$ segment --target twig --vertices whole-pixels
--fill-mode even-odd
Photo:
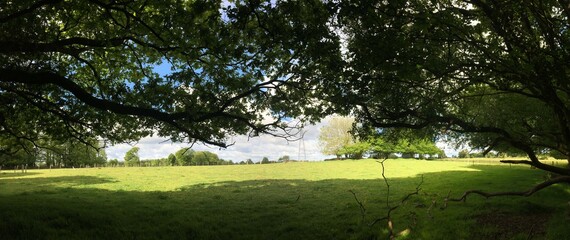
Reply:
[[[423,173],[421,176],[421,180],[419,184],[416,187],[415,191],[411,193],[410,193],[404,197],[401,201],[401,204],[404,204],[408,199],[409,198],[413,195],[418,195],[420,190],[421,190],[421,186],[423,183]]]
[[[447,206],[450,196],[451,192],[450,190],[447,195],[444,199],[443,201],[444,203],[440,209],[442,210],[448,207]]]
[[[420,190],[423,183],[423,174],[421,177],[421,181],[416,187],[415,191],[404,196],[400,202],[396,205],[391,207],[389,202],[390,192],[390,186],[388,181],[385,175],[385,169],[384,162],[388,159],[386,158],[381,161],[376,161],[381,164],[382,168],[382,176],[387,187],[386,206],[387,204],[388,210],[385,217],[379,218],[375,220],[368,225],[371,227],[377,223],[381,221],[387,220],[387,224],[389,233],[389,239],[393,239],[396,237],[394,233],[393,222],[391,217],[391,213],[395,210],[399,208],[400,206],[404,205],[409,198],[414,195],[418,195]]]
[[[432,214],[431,213],[431,209],[432,211],[433,207],[435,207],[437,203],[438,202],[434,199],[433,201],[432,199],[432,203],[427,210],[427,213],[431,220],[432,219],[434,218]]]
[[[530,229],[528,236],[527,235],[527,240],[533,239],[532,238],[534,234],[533,235],[534,228],[536,225],[537,224],[533,224]]]
[[[357,198],[357,196],[355,192],[351,190],[349,190],[353,195],[356,201],[359,205],[359,207],[361,212],[362,220],[366,219],[365,218],[366,210],[364,206],[361,201]]]
[[[389,204],[390,190],[390,186],[387,179],[385,175],[385,169],[384,162],[389,159],[387,158],[385,158],[385,159],[381,161],[376,161],[381,164],[382,168],[382,170],[381,174],[386,186],[387,186],[386,202],[386,206],[389,207],[390,207]]]

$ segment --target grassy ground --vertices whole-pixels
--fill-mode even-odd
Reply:
[[[29,170],[27,174],[5,170],[0,173],[0,239],[273,239],[386,239],[387,225],[384,220],[369,228],[369,223],[385,214],[387,189],[381,177],[381,165],[372,160],[198,167],[124,168]],[[492,191],[525,189],[545,179],[542,171],[516,166],[479,165],[467,162],[405,160],[387,160],[385,173],[390,182],[390,199],[392,207],[405,195],[414,191],[423,174],[422,191],[393,213],[395,231],[408,230],[409,234],[401,239],[529,239],[563,239],[570,235],[568,224],[570,220],[570,187],[559,185],[543,191],[528,198],[506,197],[489,199],[473,196],[465,203],[450,203],[446,210],[439,210],[446,195],[458,196],[465,190],[474,188]],[[350,191],[354,191],[366,210],[364,216]],[[434,200],[437,206],[429,210]]]

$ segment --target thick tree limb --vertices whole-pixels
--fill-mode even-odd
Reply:
[[[0,69],[0,82],[10,82],[37,85],[42,85],[53,84],[72,93],[73,95],[86,104],[101,110],[107,110],[119,114],[139,116],[149,117],[166,122],[172,121],[172,116],[167,113],[159,111],[154,109],[144,108],[126,105],[111,101],[94,97],[79,85],[69,79],[57,74],[49,72],[40,72],[34,73],[20,70]]]
[[[71,80],[57,74],[49,72],[43,72],[33,73],[20,70],[0,69],[0,82],[10,82],[37,85],[41,85],[52,84],[57,86],[70,92],[81,101],[86,104],[97,109],[108,111],[118,114],[152,118],[168,124],[189,135],[189,137],[197,139],[205,143],[222,147],[226,147],[226,144],[219,142],[215,142],[197,135],[192,131],[180,125],[179,121],[185,120],[192,121],[191,115],[187,112],[175,113],[169,113],[150,108],[146,108],[122,104],[117,102],[97,98],[93,96],[80,86]],[[248,121],[243,119],[235,119],[241,121]],[[221,112],[219,116],[225,116]],[[250,126],[254,126],[252,123]]]
[[[187,123],[196,123],[218,118],[231,119],[243,123],[249,127],[256,133],[265,133],[270,135],[284,137],[280,135],[271,132],[269,126],[280,128],[279,124],[280,118],[274,122],[263,124],[257,124],[246,117],[233,114],[224,111],[223,109],[212,112],[191,112],[187,111],[177,112],[165,112],[158,109],[135,106],[100,98],[95,97],[82,87],[70,79],[52,72],[34,72],[12,69],[0,69],[0,82],[13,83],[18,83],[30,85],[54,85],[71,93],[80,101],[87,105],[100,110],[111,112],[116,114],[150,118],[168,124],[182,132],[188,134],[188,137],[193,138],[205,143],[222,147],[227,147],[227,143],[213,141],[204,136],[199,135],[195,130],[183,125]],[[271,81],[254,86],[248,93],[239,96],[243,98],[262,88]],[[291,135],[285,128],[281,127],[285,132],[285,138]],[[235,101],[237,99],[233,99],[229,102]]]
[[[534,166],[533,162],[529,160],[502,160],[499,162],[503,163],[520,164],[527,164],[533,166]]]
[[[539,191],[545,188],[558,183],[570,183],[570,176],[563,176],[561,177],[553,178],[537,185],[530,189],[525,191],[517,191],[495,192],[490,193],[480,190],[470,190],[465,192],[461,197],[457,198],[447,198],[446,201],[460,201],[465,202],[468,196],[474,194],[480,195],[486,198],[501,196],[526,196],[524,197],[530,196]]]
[[[528,145],[517,141],[510,141],[509,143],[514,147],[515,147],[522,150],[523,151],[528,155],[530,159],[531,165],[539,169],[554,173],[561,174],[561,175],[570,176],[570,168],[563,168],[550,165],[542,163],[538,158],[535,153],[533,149]]]

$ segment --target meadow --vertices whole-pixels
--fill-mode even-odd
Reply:
[[[548,177],[544,172],[522,166],[475,164],[467,162],[390,159],[385,164],[385,173],[390,185],[389,204],[386,203],[387,187],[381,175],[381,165],[374,160],[290,163],[251,165],[174,167],[148,167],[30,170],[26,173],[4,169],[0,174],[0,239],[386,239],[388,235],[387,221],[382,221],[370,226],[373,221],[386,215],[388,207],[398,205],[404,196],[415,191],[421,182],[419,194],[413,195],[399,208],[392,212],[394,231],[403,233],[399,239],[567,239],[570,234],[570,185],[557,185],[528,197],[500,197],[488,199],[478,196],[470,196],[466,202],[451,202],[442,210],[443,200],[448,194],[457,197],[465,190],[480,189],[489,191],[524,190]]]

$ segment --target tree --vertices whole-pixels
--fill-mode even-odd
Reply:
[[[512,195],[529,195],[547,186],[560,182],[570,182],[570,168],[549,165],[538,158],[537,153],[554,150],[570,157],[570,80],[568,75],[570,58],[569,50],[570,36],[567,32],[570,16],[570,8],[566,1],[529,1],[524,4],[512,1],[374,1],[339,0],[338,18],[333,21],[346,38],[345,65],[340,81],[313,83],[320,86],[315,94],[324,105],[333,107],[340,113],[352,113],[366,131],[373,132],[384,129],[411,129],[430,137],[445,136],[464,141],[486,153],[494,149],[515,149],[527,155],[530,160],[504,162],[530,165],[563,176],[548,181],[525,193],[508,193]]]
[[[264,133],[288,136],[277,130],[290,128],[280,119],[307,116],[300,106],[309,105],[311,100],[302,97],[304,93],[295,90],[311,87],[306,80],[327,77],[322,69],[335,63],[326,59],[339,58],[338,39],[327,25],[330,14],[320,0],[283,2],[275,5],[270,1],[236,1],[222,9],[221,0],[178,1],[172,0],[126,1],[12,1],[0,3],[0,131],[0,138],[10,138],[39,143],[41,133],[58,140],[69,139],[103,138],[113,143],[134,140],[156,133],[175,141],[200,142],[226,147],[226,137],[231,135]],[[316,49],[324,54],[312,55]],[[159,69],[169,69],[168,74]],[[297,104],[289,104],[294,98]]]
[[[269,164],[270,162],[268,158],[267,157],[263,157],[262,162],[261,160],[261,164]]]
[[[109,161],[108,159],[108,163],[111,167],[115,167],[119,166],[119,163],[118,159],[110,159]]]
[[[290,161],[290,156],[286,155],[283,156],[278,159],[278,162],[286,162]]]
[[[168,159],[168,165],[173,166],[177,164],[177,160],[175,155],[171,153],[172,154],[169,154],[167,161]]]
[[[189,148],[183,148],[179,150],[174,154],[177,162],[177,165],[182,166],[187,166],[192,165],[193,161],[195,164],[195,161],[193,159],[195,151]]]
[[[207,151],[205,151],[205,156],[206,154],[209,165],[215,165],[220,164],[222,160],[219,158],[217,154]]]
[[[435,144],[434,141],[425,138],[423,139],[415,139],[409,143],[407,152],[412,152],[410,153],[418,154],[420,159],[423,159],[427,154],[430,157],[443,154],[443,150],[439,149]]]
[[[124,161],[126,166],[138,166],[140,162],[140,159],[138,155],[139,147],[134,147],[127,151],[124,157]]]
[[[464,149],[458,152],[458,158],[470,158],[470,154],[468,150]]]
[[[397,153],[399,152],[397,147],[395,143],[390,141],[385,140],[383,137],[376,136],[371,138],[368,141],[370,145],[370,149],[369,150],[372,156],[376,158],[387,158],[392,154]]]
[[[215,165],[219,163],[219,158],[216,154],[206,151],[198,151],[194,153],[192,158],[192,162],[197,165]]]
[[[0,155],[0,167],[14,168],[18,166],[33,166],[36,161],[36,152],[32,146],[27,146],[29,148],[23,149],[18,145],[14,146],[6,145],[2,145],[2,152]]]
[[[319,140],[319,145],[323,154],[332,155],[336,155],[338,159],[339,157],[344,154],[343,149],[346,146],[352,143],[354,143],[354,139],[351,133],[353,127],[354,119],[349,117],[344,117],[336,116],[331,118],[328,125],[321,127],[320,131]]]
[[[347,158],[356,159],[360,159],[362,158],[364,153],[370,150],[371,146],[369,142],[359,142],[361,141],[357,142],[351,143],[342,147],[339,153],[346,156]]]
[[[107,156],[106,152],[104,148],[102,148],[97,144],[98,147],[96,157],[94,162],[93,163],[95,167],[95,165],[99,166],[104,165],[107,161]]]

